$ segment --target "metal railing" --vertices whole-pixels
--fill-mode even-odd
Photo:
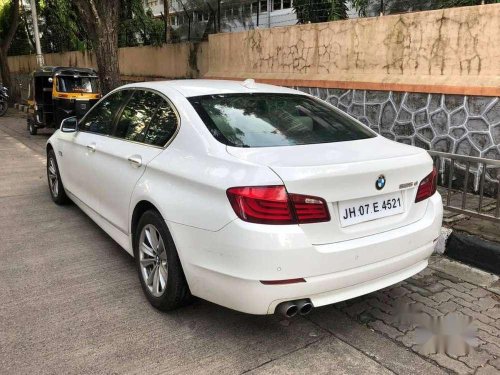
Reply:
[[[444,208],[449,211],[474,217],[478,217],[500,223],[500,160],[489,159],[434,151],[428,151],[434,161],[438,174],[438,185],[445,188],[445,195],[443,199]]]

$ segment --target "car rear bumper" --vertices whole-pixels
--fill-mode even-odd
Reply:
[[[272,314],[280,302],[304,298],[309,298],[315,307],[322,306],[363,295],[399,282],[423,270],[426,266],[440,232],[442,217],[441,197],[436,193],[428,202],[425,216],[420,220],[404,227],[374,235],[337,243],[313,246],[299,226],[275,226],[251,224],[236,220],[217,232],[205,231],[170,222],[168,224],[174,238],[189,286],[194,295],[229,308],[252,314]],[[280,280],[304,277],[305,282],[281,285],[263,285],[260,280]]]

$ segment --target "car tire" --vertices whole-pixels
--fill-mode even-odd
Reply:
[[[140,217],[134,236],[134,257],[141,285],[144,292],[151,305],[162,311],[168,311],[181,307],[188,303],[191,297],[176,248],[171,235],[164,220],[156,210],[148,210]]]
[[[49,189],[52,199],[56,204],[61,205],[68,203],[70,200],[66,194],[60,175],[56,157],[54,152],[51,148],[47,154],[47,174]]]
[[[38,130],[36,126],[34,125],[33,121],[30,121],[28,124],[28,128],[30,136],[31,135],[37,135],[37,130]]]

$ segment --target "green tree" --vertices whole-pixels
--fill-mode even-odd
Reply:
[[[0,10],[0,67],[2,82],[7,88],[12,89],[12,84],[9,66],[8,67],[7,53],[10,48],[19,24],[19,0],[13,0],[6,4],[5,1],[1,3],[2,6]]]
[[[87,45],[87,36],[81,24],[78,20],[78,16],[75,8],[69,0],[38,0],[37,7],[40,21],[39,25],[40,29],[42,49],[44,53],[61,52],[86,49]]]
[[[120,25],[119,46],[135,46],[140,44],[149,45],[160,45],[165,42],[165,21],[159,18],[155,18],[151,10],[145,10],[144,5],[142,0],[127,0],[122,2],[122,11],[120,17]]]

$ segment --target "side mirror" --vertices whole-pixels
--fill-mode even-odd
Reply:
[[[61,131],[67,133],[76,132],[78,127],[78,121],[77,119],[74,115],[73,117],[69,117],[62,120],[60,128]]]

